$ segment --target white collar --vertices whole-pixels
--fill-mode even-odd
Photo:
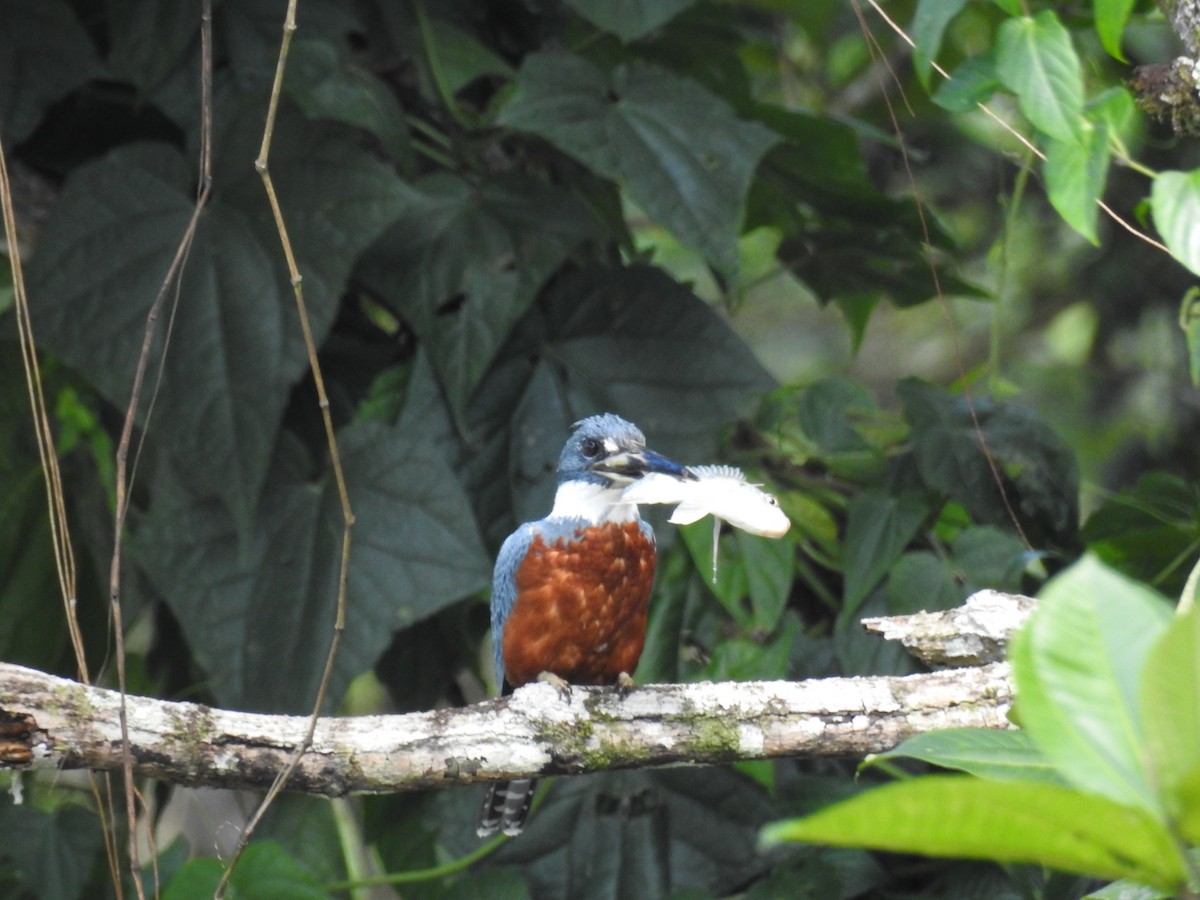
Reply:
[[[558,486],[553,507],[548,518],[580,518],[592,524],[611,522],[620,523],[639,520],[638,505],[621,500],[625,485],[604,485],[582,481],[567,481]]]

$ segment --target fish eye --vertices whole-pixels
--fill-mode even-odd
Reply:
[[[580,450],[584,457],[591,459],[597,456],[601,450],[601,443],[593,438],[585,438],[580,443]]]

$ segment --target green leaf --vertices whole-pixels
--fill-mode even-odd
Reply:
[[[723,768],[620,772],[559,781],[530,820],[520,840],[507,842],[489,859],[494,865],[519,865],[534,897],[600,897],[624,900],[664,897],[690,887],[718,896],[728,895],[764,871],[768,862],[754,850],[757,829],[771,812],[764,792],[750,780]]]
[[[1153,781],[1161,795],[1167,797],[1169,808],[1181,806],[1169,799],[1186,777],[1200,770],[1200,608],[1192,606],[1188,611],[1174,619],[1148,652],[1141,682],[1139,711],[1145,734],[1149,768],[1153,775]]]
[[[104,75],[105,70],[87,33],[82,27],[70,5],[59,0],[30,3],[25,0],[0,0],[0,59],[0,131],[8,153],[32,134],[50,105],[84,83]]]
[[[706,520],[679,527],[678,531],[693,560],[696,569],[707,587],[742,630],[751,628],[751,615],[742,602],[748,592],[747,567],[741,555],[731,552],[732,540],[723,541],[723,553],[719,545],[715,579],[713,579],[713,524]]]
[[[219,169],[214,197],[200,223],[183,278],[151,430],[199,491],[217,494],[246,523],[257,501],[283,411],[293,385],[308,366],[293,295],[259,177],[247,165],[243,173]],[[81,371],[118,410],[127,405],[146,318],[190,217],[193,202],[191,176],[181,155],[162,145],[127,145],[73,173],[44,228],[28,273],[39,342]],[[410,191],[386,169],[354,145],[342,130],[309,125],[292,114],[279,119],[271,170],[279,196],[286,197],[291,245],[300,265],[307,307],[318,342],[329,327],[354,258],[398,212]],[[150,355],[151,373],[164,352],[164,328],[160,327]]]
[[[1159,595],[1109,569],[1090,555],[1050,581],[1040,593],[1039,607],[1027,625],[1014,637],[1010,650],[1017,695],[1016,710],[1022,726],[1067,781],[1083,790],[1161,817],[1162,805],[1146,768],[1143,718],[1139,711],[1138,685],[1149,651],[1172,617],[1169,605]]]
[[[1083,140],[1066,142],[1051,138],[1046,145],[1045,175],[1047,194],[1052,204],[1067,223],[1096,246],[1100,245],[1096,228],[1099,209],[1097,203],[1103,194],[1110,157],[1108,128],[1102,121],[1094,123],[1086,122],[1083,128]]]
[[[966,0],[918,0],[909,32],[914,43],[913,60],[914,69],[924,88],[929,90],[932,68],[932,63],[936,60],[945,30],[950,23],[966,5]]]
[[[55,671],[66,650],[62,606],[47,507],[45,483],[37,453],[24,370],[15,351],[0,354],[0,660]]]
[[[910,738],[891,750],[868,756],[863,764],[864,768],[881,760],[910,758],[994,781],[1017,781],[1063,785],[1063,780],[1025,732],[970,728],[963,728],[927,732]]]
[[[1123,878],[1100,889],[1087,894],[1084,900],[1175,900],[1177,894],[1172,890],[1166,891],[1140,884]]]
[[[341,514],[332,477],[310,485],[295,474],[300,462],[288,459],[286,440],[255,516],[250,540],[240,540],[232,517],[211,497],[192,493],[178,475],[162,478],[147,521],[136,537],[138,554],[181,625],[198,660],[210,676],[210,688],[224,706],[267,711],[299,713],[311,705],[333,627],[341,537]],[[454,475],[438,452],[411,433],[372,423],[343,428],[338,438],[356,525],[351,551],[346,627],[330,687],[330,700],[337,700],[350,680],[373,665],[397,629],[423,618],[487,584],[490,561],[476,533],[472,513]]]
[[[323,900],[329,896],[306,869],[276,842],[259,840],[248,846],[231,874],[229,886],[229,896],[273,900]],[[216,858],[194,858],[185,863],[165,887],[162,895],[164,900],[199,900],[212,897],[224,871],[224,864]]]
[[[1166,171],[1159,174],[1153,182],[1151,193],[1151,205],[1154,221],[1172,255],[1195,274],[1200,274],[1200,168],[1190,172]]]
[[[1105,878],[1127,878],[1176,890],[1185,884],[1185,865],[1168,831],[1144,811],[1050,784],[984,781],[964,776],[931,776],[885,785],[802,819],[776,823],[763,830],[763,842],[769,846],[790,840],[939,856],[1033,864]]]
[[[776,634],[767,640],[751,637],[734,637],[721,640],[713,646],[711,659],[697,675],[701,680],[714,681],[758,681],[783,679],[788,676],[789,658],[802,627],[798,617],[788,616]]]
[[[27,805],[15,805],[6,798],[0,805],[0,831],[5,837],[0,849],[0,859],[7,858],[14,866],[21,882],[32,896],[68,900],[82,896],[102,843],[101,825],[95,814],[73,803],[64,804],[49,812]]]
[[[357,270],[364,284],[394,309],[428,346],[432,360],[455,413],[459,415],[518,319],[526,312],[545,281],[579,243],[597,232],[594,220],[579,200],[544,182],[516,174],[493,178],[477,186],[451,174],[438,174],[416,184],[420,195],[370,250]]]
[[[755,628],[768,632],[774,629],[784,611],[792,588],[794,564],[796,548],[793,540],[788,537],[776,539],[761,537],[738,530],[734,533],[736,547],[744,563]]]
[[[983,589],[1019,591],[1022,575],[1032,555],[1018,536],[991,526],[976,526],[965,529],[951,542],[952,560],[956,579],[961,581],[966,594]]]
[[[1086,114],[1091,121],[1106,125],[1110,135],[1115,135],[1127,141],[1134,139],[1141,124],[1141,119],[1132,95],[1126,87],[1113,87],[1102,92],[1089,100],[1086,107]]]
[[[1083,138],[1083,84],[1080,63],[1070,39],[1070,35],[1053,10],[1045,10],[1032,17],[1013,18],[1001,24],[996,33],[996,72],[1005,86],[1015,94],[1021,111],[1035,127],[1050,136],[1064,142],[1080,142]]]
[[[1107,53],[1121,62],[1126,61],[1121,49],[1121,40],[1124,30],[1135,4],[1135,0],[1093,0],[1094,25],[1102,45]]]
[[[1193,386],[1200,385],[1200,288],[1192,287],[1185,294],[1181,302],[1179,320],[1180,325],[1185,334],[1188,355],[1189,373]]]
[[[699,85],[649,64],[633,62],[619,66],[610,77],[580,57],[552,51],[529,55],[518,73],[515,92],[500,114],[499,124],[541,136],[603,177],[616,180],[648,215],[705,256],[725,274],[737,271],[737,238],[747,191],[758,161],[780,139],[759,123],[738,119],[729,106]],[[704,129],[696,130],[696,121],[704,121]]]
[[[617,35],[622,41],[630,42],[665,24],[683,10],[694,4],[697,0],[568,0],[568,4],[582,16],[600,28]]]
[[[1082,535],[1089,548],[1098,558],[1127,575],[1150,584],[1168,594],[1177,594],[1183,589],[1186,576],[1185,564],[1193,558],[1200,543],[1200,493],[1193,482],[1165,473],[1150,473],[1139,478],[1132,489],[1109,499],[1087,520]]]
[[[845,575],[842,618],[852,618],[867,595],[894,565],[929,514],[930,508],[923,500],[911,495],[894,496],[872,489],[855,495],[848,504],[843,566]]]
[[[1197,767],[1181,779],[1174,787],[1168,800],[1173,808],[1169,811],[1180,834],[1193,848],[1200,844],[1200,767]]]
[[[701,521],[678,528],[698,573],[706,586],[741,628],[768,633],[777,626],[792,588],[795,551],[795,542],[790,537],[770,539],[727,528],[727,534],[720,538],[715,581],[713,577],[713,524],[707,517]],[[750,602],[748,608],[745,602],[748,596]]]
[[[886,586],[888,612],[892,615],[904,615],[918,612],[950,609],[961,604],[964,599],[962,589],[954,578],[954,574],[944,561],[933,553],[922,551],[904,554],[891,569]]]
[[[933,94],[933,99],[936,104],[953,113],[963,113],[972,111],[980,104],[990,99],[995,92],[1003,86],[997,73],[994,54],[988,53],[966,60],[953,71],[951,79],[940,84]]]
[[[431,18],[429,22],[431,38],[435,47],[440,76],[447,90],[452,94],[456,94],[476,80],[485,76],[493,75],[508,78],[513,74],[513,67],[501,56],[467,32],[440,18]]]
[[[878,414],[878,405],[873,395],[861,385],[844,378],[827,378],[810,385],[802,395],[798,412],[799,424],[805,434],[826,454],[872,451],[875,456],[881,453],[854,426],[856,419]]]

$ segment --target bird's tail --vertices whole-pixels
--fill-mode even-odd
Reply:
[[[505,835],[513,836],[519,834],[528,816],[537,779],[524,778],[498,782],[491,784],[481,809],[477,834],[481,837],[487,837],[501,830]]]

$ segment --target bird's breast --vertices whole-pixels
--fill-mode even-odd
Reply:
[[[568,535],[548,543],[537,534],[516,573],[516,600],[503,629],[503,652],[506,680],[515,687],[536,679],[541,672],[549,671],[575,684],[612,684],[621,672],[633,672],[644,646],[648,603],[655,571],[654,543],[643,533],[637,521],[583,527]]]

